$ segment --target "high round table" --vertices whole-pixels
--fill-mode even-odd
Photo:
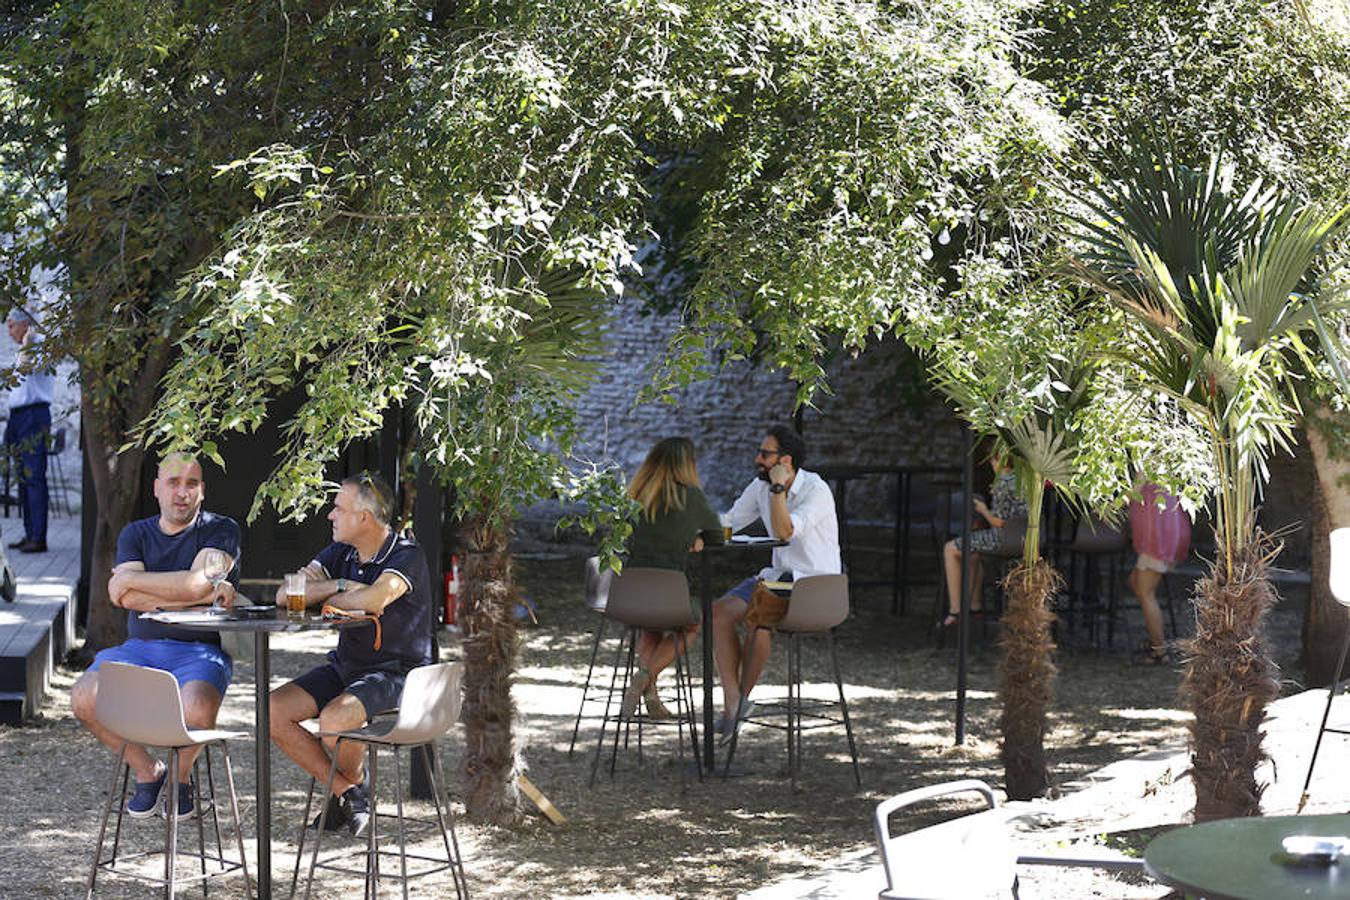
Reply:
[[[232,613],[209,612],[202,608],[144,613],[140,617],[191,630],[247,632],[254,634],[255,680],[255,755],[257,790],[256,821],[257,855],[257,897],[272,897],[271,851],[270,712],[269,696],[270,682],[269,648],[271,633],[328,630],[369,624],[369,620],[340,618],[327,619],[307,613],[304,618],[291,618],[279,607],[272,617],[257,618],[236,616]]]
[[[1323,815],[1260,817],[1219,820],[1175,829],[1154,839],[1145,849],[1145,869],[1157,880],[1208,900],[1282,900],[1286,898],[1307,898],[1313,900],[1350,897],[1350,857],[1341,856],[1338,864],[1316,865],[1292,864],[1282,849],[1281,840],[1292,835],[1350,836],[1350,814]]]

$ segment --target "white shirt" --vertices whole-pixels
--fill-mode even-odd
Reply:
[[[55,378],[51,372],[35,371],[19,376],[18,384],[11,390],[7,401],[8,407],[12,409],[38,403],[50,404],[53,398]],[[17,366],[27,365],[34,355],[35,345],[38,340],[31,327],[24,343],[20,348],[16,362]]]
[[[827,483],[815,473],[799,469],[786,493],[787,506],[794,532],[787,546],[774,548],[771,566],[762,569],[758,576],[769,581],[789,571],[794,579],[818,574],[840,574],[841,568],[837,519],[832,493]],[[743,491],[729,511],[720,516],[721,522],[738,532],[759,517],[771,536],[773,532],[771,516],[769,482],[756,478]]]

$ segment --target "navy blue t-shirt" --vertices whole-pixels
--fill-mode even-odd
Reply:
[[[382,647],[377,652],[374,648],[375,628],[368,625],[341,629],[334,661],[345,680],[353,680],[362,673],[377,670],[406,674],[411,668],[431,663],[431,603],[430,576],[424,553],[416,542],[392,533],[371,560],[362,563],[355,548],[344,543],[332,543],[317,555],[314,561],[330,579],[340,578],[367,585],[373,584],[384,572],[393,572],[407,584],[408,589],[385,608],[380,617]]]
[[[148,572],[169,572],[190,570],[199,551],[208,547],[218,548],[228,554],[235,562],[228,579],[237,586],[240,554],[240,528],[234,520],[201,510],[193,524],[179,533],[172,535],[165,534],[159,526],[159,515],[129,523],[120,533],[117,544],[115,564],[139,560]],[[170,639],[220,645],[219,633],[184,629],[140,618],[140,611],[128,610],[128,637],[144,639]]]

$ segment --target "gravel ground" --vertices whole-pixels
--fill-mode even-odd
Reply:
[[[575,754],[568,747],[596,618],[580,604],[581,558],[547,556],[520,561],[517,579],[537,610],[539,624],[526,626],[517,683],[520,742],[530,778],[569,819],[562,827],[532,815],[514,829],[459,824],[470,883],[475,896],[726,897],[817,868],[872,845],[870,813],[877,801],[896,792],[953,778],[976,777],[997,784],[996,624],[987,625],[971,660],[966,742],[956,747],[953,738],[955,663],[953,651],[933,648],[927,626],[933,586],[921,583],[912,591],[910,616],[890,616],[888,591],[854,590],[855,615],[838,631],[839,648],[861,756],[863,788],[855,787],[841,729],[808,733],[799,791],[789,789],[781,732],[759,727],[744,731],[736,759],[749,770],[743,777],[682,784],[672,728],[644,734],[642,766],[634,750],[620,752],[616,771],[588,783],[596,730],[585,722]],[[77,673],[63,669],[40,719],[22,728],[0,728],[0,779],[9,794],[0,808],[0,897],[74,896],[83,890],[110,765],[109,754],[82,731],[69,712],[68,690]],[[1056,783],[1065,785],[1110,763],[1184,738],[1186,715],[1176,707],[1177,671],[1143,665],[1125,648],[1143,641],[1136,610],[1111,649],[1091,648],[1082,633],[1063,634],[1058,687],[1048,744]],[[307,782],[290,762],[274,754],[276,875],[288,875]],[[1166,890],[1083,872],[1042,881],[1039,873],[1024,885],[1023,896],[1161,897]],[[272,670],[278,683],[315,663],[332,637],[309,633],[274,640]],[[253,668],[241,659],[221,717],[222,727],[252,729]],[[1279,661],[1293,674],[1302,600],[1297,594],[1276,611],[1272,631]],[[245,804],[245,834],[253,832],[254,777],[251,744],[240,741],[232,756]],[[808,694],[831,690],[823,644],[809,642],[803,663]],[[325,874],[314,895],[337,899],[360,889],[360,880]],[[134,849],[162,841],[162,828],[138,821],[130,825],[124,841]],[[144,884],[100,881],[102,897],[148,896]],[[420,896],[451,896],[449,878],[436,876],[414,883]],[[757,697],[782,683],[783,654],[776,651]],[[440,748],[453,770],[458,757],[453,732]],[[228,895],[238,895],[238,879],[216,883]],[[719,570],[716,583],[731,583],[740,572]],[[347,841],[334,848],[352,854],[358,847]],[[940,807],[916,825],[944,816]]]

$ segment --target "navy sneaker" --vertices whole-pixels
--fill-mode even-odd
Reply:
[[[194,818],[201,813],[209,811],[211,804],[209,798],[202,798],[202,807],[199,811],[195,805],[195,796],[194,783],[177,783],[177,800],[178,808],[177,813],[180,820]]]
[[[152,816],[159,812],[161,805],[161,798],[167,775],[167,770],[155,780],[147,783],[135,782],[135,790],[132,796],[127,802],[125,807],[127,814],[135,818],[144,818]]]
[[[320,811],[308,825],[309,830],[315,831],[319,829],[321,820],[324,822],[324,832],[335,832],[347,830],[348,821],[347,814],[339,798],[329,794],[327,803],[326,818],[324,810]]]
[[[340,799],[340,806],[347,819],[346,826],[349,834],[353,837],[362,837],[370,823],[369,797],[363,783],[354,786],[343,793]]]

